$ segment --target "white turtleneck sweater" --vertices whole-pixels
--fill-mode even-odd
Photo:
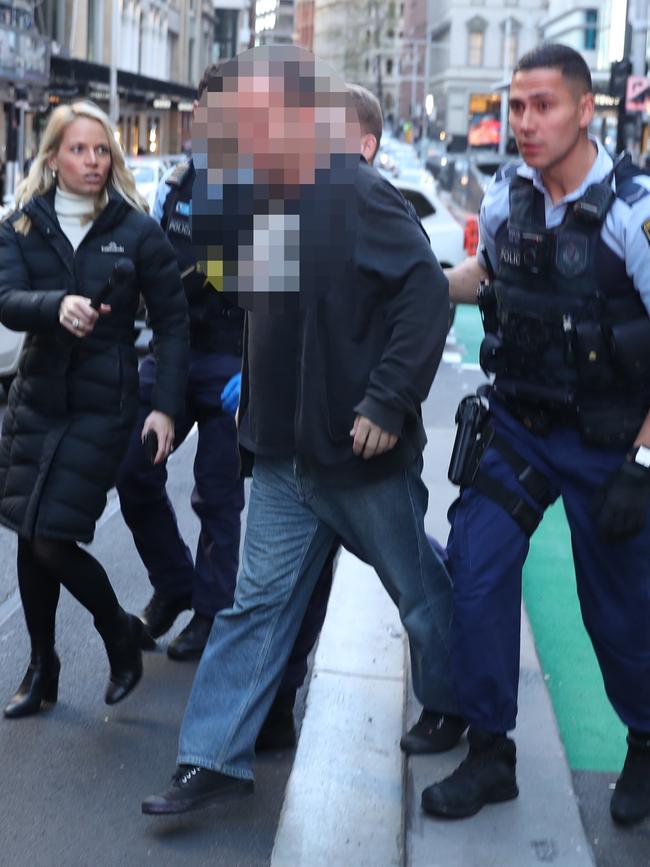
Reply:
[[[55,197],[55,209],[60,226],[67,237],[75,251],[91,227],[93,222],[92,217],[95,206],[95,198],[62,191],[58,186]]]

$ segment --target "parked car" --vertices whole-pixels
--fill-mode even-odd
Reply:
[[[467,257],[463,245],[464,237],[462,228],[439,198],[433,178],[422,170],[419,179],[411,175],[407,177],[398,176],[391,181],[407,200],[411,202],[426,231],[430,238],[432,248],[438,260],[443,267],[453,267]]]
[[[513,155],[500,155],[496,151],[484,149],[457,153],[447,153],[435,167],[437,181],[441,190],[449,192],[456,203],[466,211],[478,213],[483,195],[492,177],[501,165],[513,159]],[[434,171],[434,166],[431,161],[427,161],[427,167]]]
[[[127,157],[125,161],[127,166],[134,175],[137,190],[147,201],[151,210],[153,206],[157,189],[161,179],[170,166],[170,162],[166,159],[159,157],[137,156],[139,157]]]

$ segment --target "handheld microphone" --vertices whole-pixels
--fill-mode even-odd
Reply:
[[[134,262],[129,258],[123,256],[115,264],[111,276],[107,282],[90,302],[90,306],[95,310],[99,310],[101,304],[105,302],[109,295],[114,291],[124,287],[135,272]]]

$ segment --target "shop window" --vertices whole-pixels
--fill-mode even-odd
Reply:
[[[483,65],[484,35],[483,31],[475,31],[468,34],[468,65],[471,67],[478,67]]]

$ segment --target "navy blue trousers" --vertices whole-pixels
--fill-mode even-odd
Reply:
[[[240,535],[240,513],[244,504],[244,486],[240,477],[236,426],[233,418],[218,411],[220,392],[228,381],[240,368],[240,359],[236,356],[191,351],[185,412],[175,419],[175,449],[184,441],[196,421],[198,425],[198,438],[194,469],[194,485],[191,502],[201,526],[195,559],[180,534],[175,513],[166,491],[167,472],[166,463],[152,466],[145,448],[140,441],[142,426],[151,409],[151,394],[155,379],[156,368],[154,356],[147,356],[140,366],[140,411],[118,479],[117,487],[123,515],[154,588],[168,598],[191,595],[193,607],[197,613],[209,617],[231,604],[237,575]]]
[[[166,491],[167,471],[165,463],[153,466],[140,439],[143,422],[151,410],[151,397],[156,371],[154,356],[147,356],[140,366],[140,411],[117,482],[122,512],[154,589],[167,598],[191,596],[192,606],[197,613],[212,619],[219,610],[232,607],[238,567],[241,523],[240,514],[244,504],[244,484],[240,477],[236,427],[233,418],[218,411],[220,394],[225,384],[240,368],[240,358],[233,355],[206,353],[192,349],[185,412],[175,419],[175,449],[184,441],[195,422],[199,428],[194,466],[194,485],[191,502],[201,526],[195,558],[180,534],[175,513]],[[307,671],[307,658],[319,635],[325,617],[331,584],[335,546],[315,588],[287,666],[279,691],[293,691],[301,686]]]
[[[574,428],[558,427],[545,436],[532,434],[496,402],[492,401],[493,420],[497,431],[513,445],[521,456],[547,477],[554,500],[561,495],[569,524],[581,613],[599,663],[608,697],[620,718],[631,728],[650,732],[650,520],[635,538],[615,544],[600,541],[590,507],[596,490],[624,460],[625,448],[585,446]],[[461,710],[471,724],[492,732],[502,732],[515,728],[519,671],[521,575],[530,544],[526,535],[502,507],[468,487],[450,509],[451,532],[448,544],[448,565],[454,584],[454,607],[451,658]],[[481,467],[494,478],[532,502],[515,477],[514,471],[494,449],[487,449]],[[551,618],[553,600],[548,601]]]

